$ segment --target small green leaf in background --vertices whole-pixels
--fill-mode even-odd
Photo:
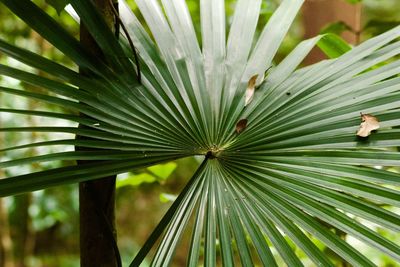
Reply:
[[[147,173],[141,173],[139,174],[133,174],[128,176],[124,178],[118,178],[116,184],[116,188],[120,188],[126,186],[138,186],[144,183],[152,183],[158,180],[152,175]]]
[[[349,3],[352,4],[356,4],[362,2],[362,0],[345,0]]]
[[[337,35],[341,35],[344,32],[349,31],[353,31],[353,30],[349,25],[342,21],[338,21],[338,22],[331,23],[327,25],[321,29],[320,34],[332,33]]]
[[[363,31],[368,32],[368,33],[373,35],[374,36],[380,34],[389,30],[399,25],[400,23],[400,21],[398,20],[388,21],[370,20],[365,26],[363,30]]]
[[[67,6],[68,5],[70,1],[68,0],[46,0],[47,3],[51,6],[56,9],[57,13],[60,14],[63,9],[64,11],[65,6]]]
[[[178,165],[174,162],[169,162],[169,163],[152,166],[147,168],[149,171],[158,177],[162,180],[166,180],[172,173],[176,168],[177,166]]]
[[[165,181],[172,173],[176,169],[177,165],[175,162],[171,162],[164,164],[160,164],[146,168],[149,172],[145,171],[139,174],[129,174],[126,176],[118,177],[116,184],[116,188],[127,186],[138,186],[144,183],[151,183],[159,181]]]
[[[171,202],[176,201],[174,200],[178,197],[176,195],[165,193],[161,193],[159,197],[160,198],[160,202],[165,203]]]
[[[344,54],[353,48],[347,43],[347,42],[337,35],[330,33],[326,33],[317,44],[318,47],[330,58],[336,58]]]

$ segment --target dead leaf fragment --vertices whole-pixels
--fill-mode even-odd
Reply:
[[[236,125],[236,131],[238,134],[242,132],[247,126],[248,120],[246,119],[241,119]]]
[[[371,130],[372,131],[379,129],[379,122],[377,118],[376,117],[369,114],[362,114],[361,112],[361,117],[362,123],[361,121],[360,127],[357,133],[357,136],[363,137],[367,137],[371,134]]]
[[[248,84],[246,91],[245,98],[245,106],[247,106],[252,100],[254,95],[256,83],[258,75],[257,73],[256,75],[252,76],[249,81]]]

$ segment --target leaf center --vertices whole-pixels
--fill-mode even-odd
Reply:
[[[206,158],[210,159],[214,159],[218,157],[221,151],[220,149],[216,147],[212,147],[212,148],[209,149],[211,150],[208,150],[205,156]]]

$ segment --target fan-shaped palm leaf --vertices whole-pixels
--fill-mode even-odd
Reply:
[[[73,8],[88,27],[106,56],[106,63],[94,58],[72,37],[53,20],[28,0],[0,0],[9,8],[80,67],[90,69],[94,77],[84,77],[72,70],[38,55],[0,41],[0,51],[53,77],[45,78],[5,66],[0,66],[0,73],[46,89],[53,94],[48,95],[1,87],[0,92],[47,102],[84,115],[88,117],[32,110],[0,109],[4,112],[49,117],[76,122],[88,127],[41,127],[1,128],[1,131],[17,132],[26,131],[64,132],[96,138],[91,140],[73,139],[56,140],[3,148],[2,152],[37,146],[65,145],[87,147],[85,151],[72,151],[0,162],[1,168],[41,161],[70,159],[77,160],[105,160],[101,167],[97,163],[54,169],[0,180],[0,196],[40,189],[55,185],[93,179],[191,155],[204,155],[205,159],[131,264],[137,267],[162,235],[152,266],[164,266],[171,262],[184,231],[191,231],[192,235],[187,264],[196,267],[201,259],[207,267],[221,262],[225,266],[233,266],[237,257],[245,267],[259,261],[265,266],[277,266],[277,253],[288,266],[303,266],[287,239],[291,239],[317,266],[334,266],[330,260],[312,240],[317,239],[353,266],[375,266],[369,259],[331,231],[333,227],[400,261],[400,246],[361,223],[367,221],[396,232],[400,232],[400,216],[384,208],[379,204],[400,205],[399,175],[373,166],[399,166],[400,153],[387,148],[399,146],[399,127],[400,79],[400,61],[377,65],[400,54],[400,26],[350,49],[344,42],[332,35],[319,36],[301,43],[280,64],[273,66],[273,59],[303,0],[284,0],[252,47],[255,30],[260,10],[261,0],[239,0],[227,40],[223,0],[201,0],[201,15],[202,43],[200,47],[184,0],[162,1],[163,7],[155,0],[136,0],[137,4],[152,33],[151,38],[125,3],[121,1],[121,17],[140,56],[140,68],[143,85],[137,82],[135,75],[138,68],[124,38],[118,42],[88,1],[70,0]],[[380,130],[364,141],[355,136],[360,121],[359,112],[374,114],[380,121]],[[333,58],[304,68],[297,68],[315,44]],[[256,75],[257,89],[252,100],[245,108],[245,94],[249,80]],[[244,123],[239,132],[234,129],[241,119]],[[199,253],[204,247],[204,257]]]

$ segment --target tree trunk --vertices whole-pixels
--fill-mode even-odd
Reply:
[[[13,267],[12,254],[11,246],[11,242],[7,212],[4,208],[4,202],[2,198],[0,198],[0,267]]]
[[[5,214],[4,211],[2,199],[0,197],[0,267],[4,267],[5,266],[6,258],[8,258],[6,255],[6,246],[4,241],[5,229],[4,231],[5,226],[5,222],[6,222],[4,214]]]
[[[0,197],[0,267],[13,267],[12,256],[11,241],[9,225],[8,217],[8,213],[5,207],[4,199]],[[1,169],[0,170],[0,178],[5,177],[5,172]],[[3,139],[4,137],[2,133],[0,133],[0,143],[3,143]],[[1,120],[0,122],[0,127],[1,125]],[[1,98],[1,93],[0,96]]]
[[[93,181],[80,183],[79,188],[80,222],[80,258],[82,267],[111,267],[118,266],[115,247],[116,240],[115,217],[115,176],[109,176]],[[102,52],[91,36],[83,23],[81,23],[80,34],[80,43],[84,46],[97,57],[103,57]],[[114,18],[111,7],[108,0],[92,0],[97,7],[99,12],[102,14],[111,29],[114,24]],[[80,73],[88,74],[87,70],[80,68]],[[88,163],[79,160],[78,165]]]
[[[80,224],[80,251],[81,267],[88,267],[94,266],[103,267],[112,267],[117,266],[117,259],[113,244],[116,240],[115,219],[115,176],[110,176],[94,181],[85,182],[79,184]],[[78,164],[85,164],[83,161]]]
[[[10,220],[10,227],[12,243],[12,248],[15,266],[18,267],[26,267],[26,260],[30,250],[31,241],[30,220],[31,220],[28,211],[31,201],[32,194],[26,193],[27,194],[18,195],[13,197],[14,205],[14,209],[10,212],[9,216]]]
[[[304,35],[305,38],[310,38],[318,35],[321,29],[328,24],[335,22],[342,21],[351,27],[356,32],[345,32],[341,35],[346,41],[352,44],[357,44],[359,41],[359,34],[355,33],[360,31],[361,15],[361,4],[350,4],[343,0],[306,0],[306,1],[303,7],[303,18],[305,34]],[[306,59],[304,64],[308,65],[319,61],[326,58],[324,54],[318,49],[314,49]]]

